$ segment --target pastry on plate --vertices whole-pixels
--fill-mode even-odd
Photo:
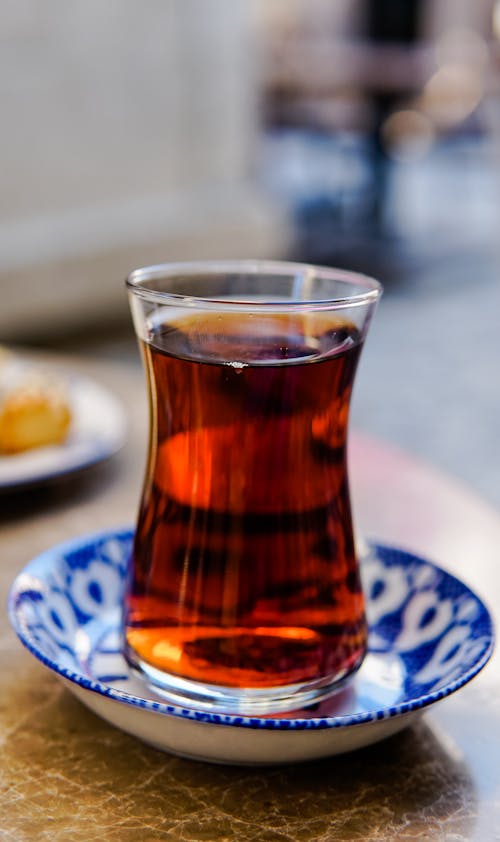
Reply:
[[[71,422],[71,409],[68,395],[63,383],[40,368],[24,361],[8,350],[0,348],[0,455],[13,454],[48,445],[61,443],[67,438]]]

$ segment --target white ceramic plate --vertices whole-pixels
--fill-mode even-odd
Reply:
[[[361,669],[345,689],[317,706],[272,717],[249,717],[182,708],[167,702],[130,673],[121,650],[120,619],[125,572],[131,549],[132,531],[122,530],[86,536],[52,549],[32,561],[15,579],[9,597],[9,614],[13,627],[28,650],[64,681],[68,688],[90,708],[116,726],[161,749],[191,758],[234,764],[272,764],[304,761],[341,753],[374,743],[403,729],[430,706],[462,687],[484,667],[493,649],[492,621],[486,607],[466,585],[432,563],[391,547],[371,546],[361,564],[369,624],[369,648]]]
[[[116,398],[108,391],[98,384],[86,378],[62,374],[62,378],[67,383],[73,418],[72,424],[67,440],[62,444],[33,449],[19,454],[0,456],[0,491],[8,491],[23,487],[40,484],[56,478],[91,466],[111,456],[121,448],[125,441],[126,423],[123,408]]]

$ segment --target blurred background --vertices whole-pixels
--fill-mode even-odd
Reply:
[[[500,506],[500,364],[500,2],[493,0],[156,0],[44,0],[3,0],[0,53],[2,101],[0,224],[0,342],[129,359],[139,365],[122,279],[134,267],[162,261],[216,257],[259,257],[296,259],[361,270],[378,277],[386,287],[359,370],[352,419],[357,428],[397,444],[458,476]]]

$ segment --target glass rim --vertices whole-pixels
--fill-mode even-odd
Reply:
[[[125,282],[129,291],[144,300],[161,304],[207,309],[233,308],[237,309],[254,308],[262,312],[280,310],[321,310],[363,306],[376,302],[382,293],[382,284],[373,278],[360,272],[306,263],[289,261],[248,259],[228,260],[213,260],[177,261],[151,265],[135,269],[127,277]],[[303,283],[316,278],[334,281],[363,288],[356,292],[324,298],[315,298],[311,296],[272,300],[272,297],[261,300],[236,296],[221,296],[213,295],[201,296],[157,290],[141,285],[148,281],[200,276],[209,277],[226,273],[254,276],[274,273]]]

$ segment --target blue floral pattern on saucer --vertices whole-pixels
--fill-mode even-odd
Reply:
[[[107,708],[97,711],[120,726],[136,734],[132,709],[160,714],[165,718],[241,728],[287,731],[339,729],[379,723],[416,713],[460,688],[482,669],[493,651],[492,619],[483,603],[464,583],[433,564],[399,549],[370,545],[361,564],[369,624],[369,650],[362,667],[348,686],[327,700],[309,708],[273,717],[247,717],[181,708],[156,695],[141,679],[130,673],[121,650],[121,604],[127,561],[131,549],[132,531],[127,529],[87,536],[52,549],[32,561],[15,579],[8,599],[11,623],[23,643],[39,660],[62,677],[84,702],[97,709],[104,698],[128,706],[127,717],[118,717]],[[148,742],[192,756],[189,750],[137,731]],[[385,733],[382,729],[379,736],[352,739],[342,751],[380,739]],[[407,723],[403,721],[385,730],[394,732]]]

